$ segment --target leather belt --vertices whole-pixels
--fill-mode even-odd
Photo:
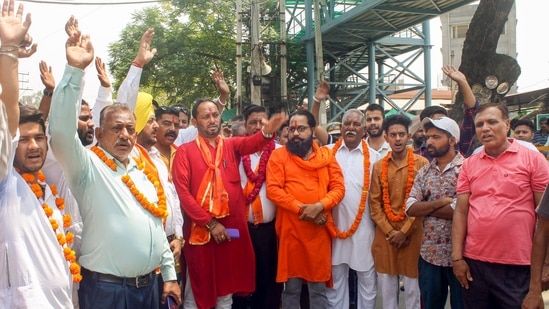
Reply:
[[[101,273],[82,268],[81,273],[83,277],[88,277],[100,282],[112,283],[116,284],[132,286],[137,288],[146,287],[154,281],[156,277],[155,271],[145,275],[136,277],[119,277],[114,275]]]

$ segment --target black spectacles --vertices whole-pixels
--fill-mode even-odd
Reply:
[[[295,133],[297,131],[298,133],[302,133],[306,131],[306,130],[311,127],[307,126],[299,126],[295,127],[289,126],[288,129],[289,133]]]

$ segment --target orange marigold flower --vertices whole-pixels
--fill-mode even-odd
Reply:
[[[63,224],[64,228],[69,228],[71,225],[71,216],[70,214],[67,214],[63,215]]]
[[[72,263],[74,263],[76,260],[76,255],[74,251],[72,250],[71,249],[71,253],[66,256],[66,260]]]
[[[50,190],[51,188],[52,195],[54,195],[54,196],[58,194],[58,193],[57,189],[55,185],[50,185]]]
[[[71,274],[76,274],[80,273],[80,266],[76,263],[72,262],[74,263],[71,263],[70,268]]]
[[[47,217],[51,217],[53,213],[53,209],[52,208],[47,206],[47,203],[46,205],[45,203],[46,207],[43,207],[43,209]]]
[[[22,178],[28,183],[31,183],[35,181],[35,176],[31,174],[27,173],[23,173],[22,175],[21,173]]]
[[[66,240],[68,244],[72,244],[74,240],[74,234],[70,232],[67,232],[65,236]]]
[[[65,236],[63,234],[59,233],[57,234],[56,235],[57,239],[59,244],[62,246],[64,246],[66,242]]]
[[[51,220],[49,220],[52,227],[55,232],[59,227],[59,226],[56,220],[52,218],[49,219]]]
[[[58,207],[59,208],[64,206],[64,198],[60,197],[57,197],[55,203],[56,201],[56,204]]]
[[[41,182],[46,182],[46,178],[43,172],[41,171],[43,170],[39,170],[37,176],[38,180]]]

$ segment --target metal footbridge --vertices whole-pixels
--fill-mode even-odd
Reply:
[[[314,86],[321,76],[331,84],[331,98],[327,108],[329,121],[339,119],[345,110],[362,106],[368,103],[379,103],[387,109],[408,110],[423,94],[427,105],[431,103],[431,49],[429,20],[454,9],[472,2],[472,0],[312,0],[293,1],[281,1],[285,6],[288,37],[300,40],[306,46],[308,79],[307,96],[311,103],[314,92]],[[409,102],[400,107],[391,99],[389,95],[412,90],[419,90]],[[411,65],[423,58],[423,71],[417,69],[412,72]],[[315,52],[315,38],[318,51],[320,36],[321,40],[322,59]]]

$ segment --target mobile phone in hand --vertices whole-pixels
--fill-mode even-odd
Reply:
[[[179,307],[174,297],[170,295],[168,295],[166,299],[167,299],[167,304],[169,309],[178,309]]]
[[[227,228],[226,230],[231,239],[238,239],[240,236],[239,230],[237,229],[231,228]]]

